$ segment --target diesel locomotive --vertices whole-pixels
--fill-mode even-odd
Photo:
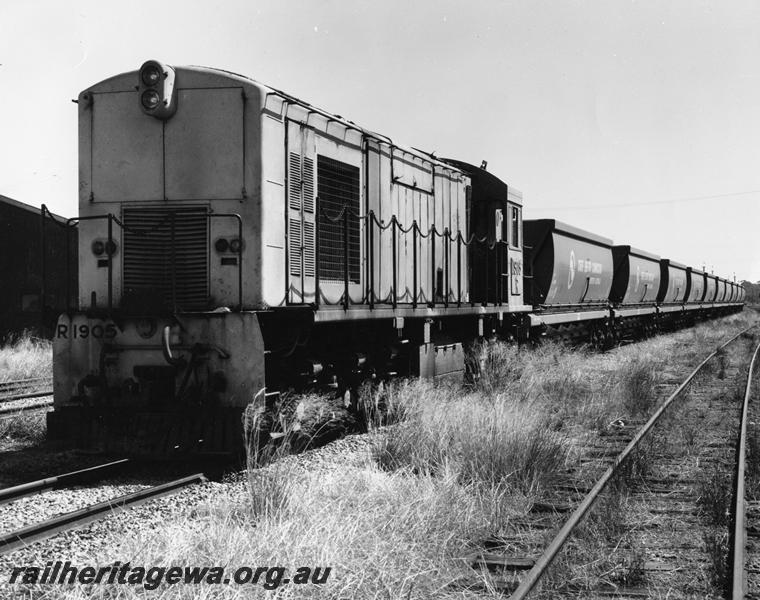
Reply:
[[[521,340],[550,331],[587,337],[596,344],[610,343],[627,331],[647,332],[739,309],[744,291],[735,284],[552,220],[523,221],[521,193],[481,167],[407,147],[283,92],[227,71],[197,67],[173,67],[151,59],[137,70],[104,80],[79,94],[79,217],[78,298],[58,320],[54,344],[54,411],[49,414],[49,436],[72,438],[83,445],[139,452],[231,452],[242,444],[241,412],[253,401],[266,402],[286,387],[332,388],[348,400],[362,379],[405,374],[438,378],[463,372],[465,344],[480,337],[496,335]]]

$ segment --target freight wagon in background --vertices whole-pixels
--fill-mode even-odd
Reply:
[[[0,340],[27,330],[35,334],[50,337],[59,314],[65,310],[67,292],[75,296],[77,288],[77,231],[75,227],[66,227],[66,218],[55,215],[44,219],[44,237],[40,209],[0,195]],[[70,259],[66,260],[67,247]]]

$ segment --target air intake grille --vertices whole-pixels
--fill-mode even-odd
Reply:
[[[124,296],[132,301],[141,300],[138,304],[149,302],[159,302],[166,308],[189,311],[206,309],[208,302],[208,227],[207,208],[196,208],[124,209],[123,266]]]
[[[344,281],[345,276],[346,258],[348,262],[348,282],[360,283],[360,225],[359,221],[360,181],[360,171],[357,167],[320,155],[318,159],[318,195],[321,211],[319,217],[319,275],[321,280],[332,281]],[[347,258],[344,243],[344,226],[343,219],[337,216],[344,214],[344,209],[348,215],[348,254]]]

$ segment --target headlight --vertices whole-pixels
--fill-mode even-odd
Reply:
[[[242,241],[238,238],[235,238],[230,241],[229,247],[230,251],[237,254],[241,252],[243,245]]]
[[[148,110],[153,110],[159,105],[160,101],[160,94],[155,90],[152,89],[144,91],[141,97],[142,106]]]
[[[223,238],[218,238],[215,243],[215,247],[216,251],[220,253],[224,253],[228,251],[230,245],[227,239]]]
[[[161,73],[158,67],[154,64],[150,64],[144,67],[141,73],[141,78],[144,84],[150,86],[157,84],[161,78]]]
[[[161,120],[169,119],[176,112],[176,88],[175,84],[176,74],[173,68],[158,61],[150,60],[143,63],[138,72],[138,96],[142,111],[148,115]]]
[[[99,240],[95,240],[92,244],[91,248],[94,255],[98,256],[102,255],[105,251],[105,245],[103,241]]]

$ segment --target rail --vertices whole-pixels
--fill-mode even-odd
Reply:
[[[663,403],[646,423],[636,434],[626,447],[615,459],[613,463],[605,472],[565,523],[546,549],[511,596],[509,600],[521,600],[527,597],[544,574],[567,540],[570,535],[579,524],[600,494],[626,459],[658,421],[673,401],[681,395],[692,380],[701,370],[716,354],[754,326],[750,326],[739,332],[722,344],[701,362]]]
[[[743,600],[745,596],[745,569],[746,525],[745,492],[746,442],[748,413],[754,365],[760,350],[759,344],[754,352],[749,368],[742,410],[741,427],[737,457],[737,469],[734,513],[732,587],[732,600]]]
[[[32,525],[0,536],[0,555],[25,546],[33,542],[45,539],[64,531],[70,530],[97,520],[108,514],[141,504],[153,499],[174,493],[186,487],[206,481],[205,475],[199,473],[190,476],[126,495],[121,496],[52,518],[41,523]]]
[[[33,378],[0,382],[0,403],[52,395],[53,391],[50,385],[52,377],[39,377]]]
[[[0,504],[7,503],[20,498],[52,488],[90,480],[95,477],[107,474],[124,467],[131,462],[129,458],[119,460],[83,469],[6,488],[0,490]]]
[[[18,407],[6,407],[0,408],[0,419],[6,419],[15,417],[23,413],[39,411],[52,406],[54,401],[51,400]]]

